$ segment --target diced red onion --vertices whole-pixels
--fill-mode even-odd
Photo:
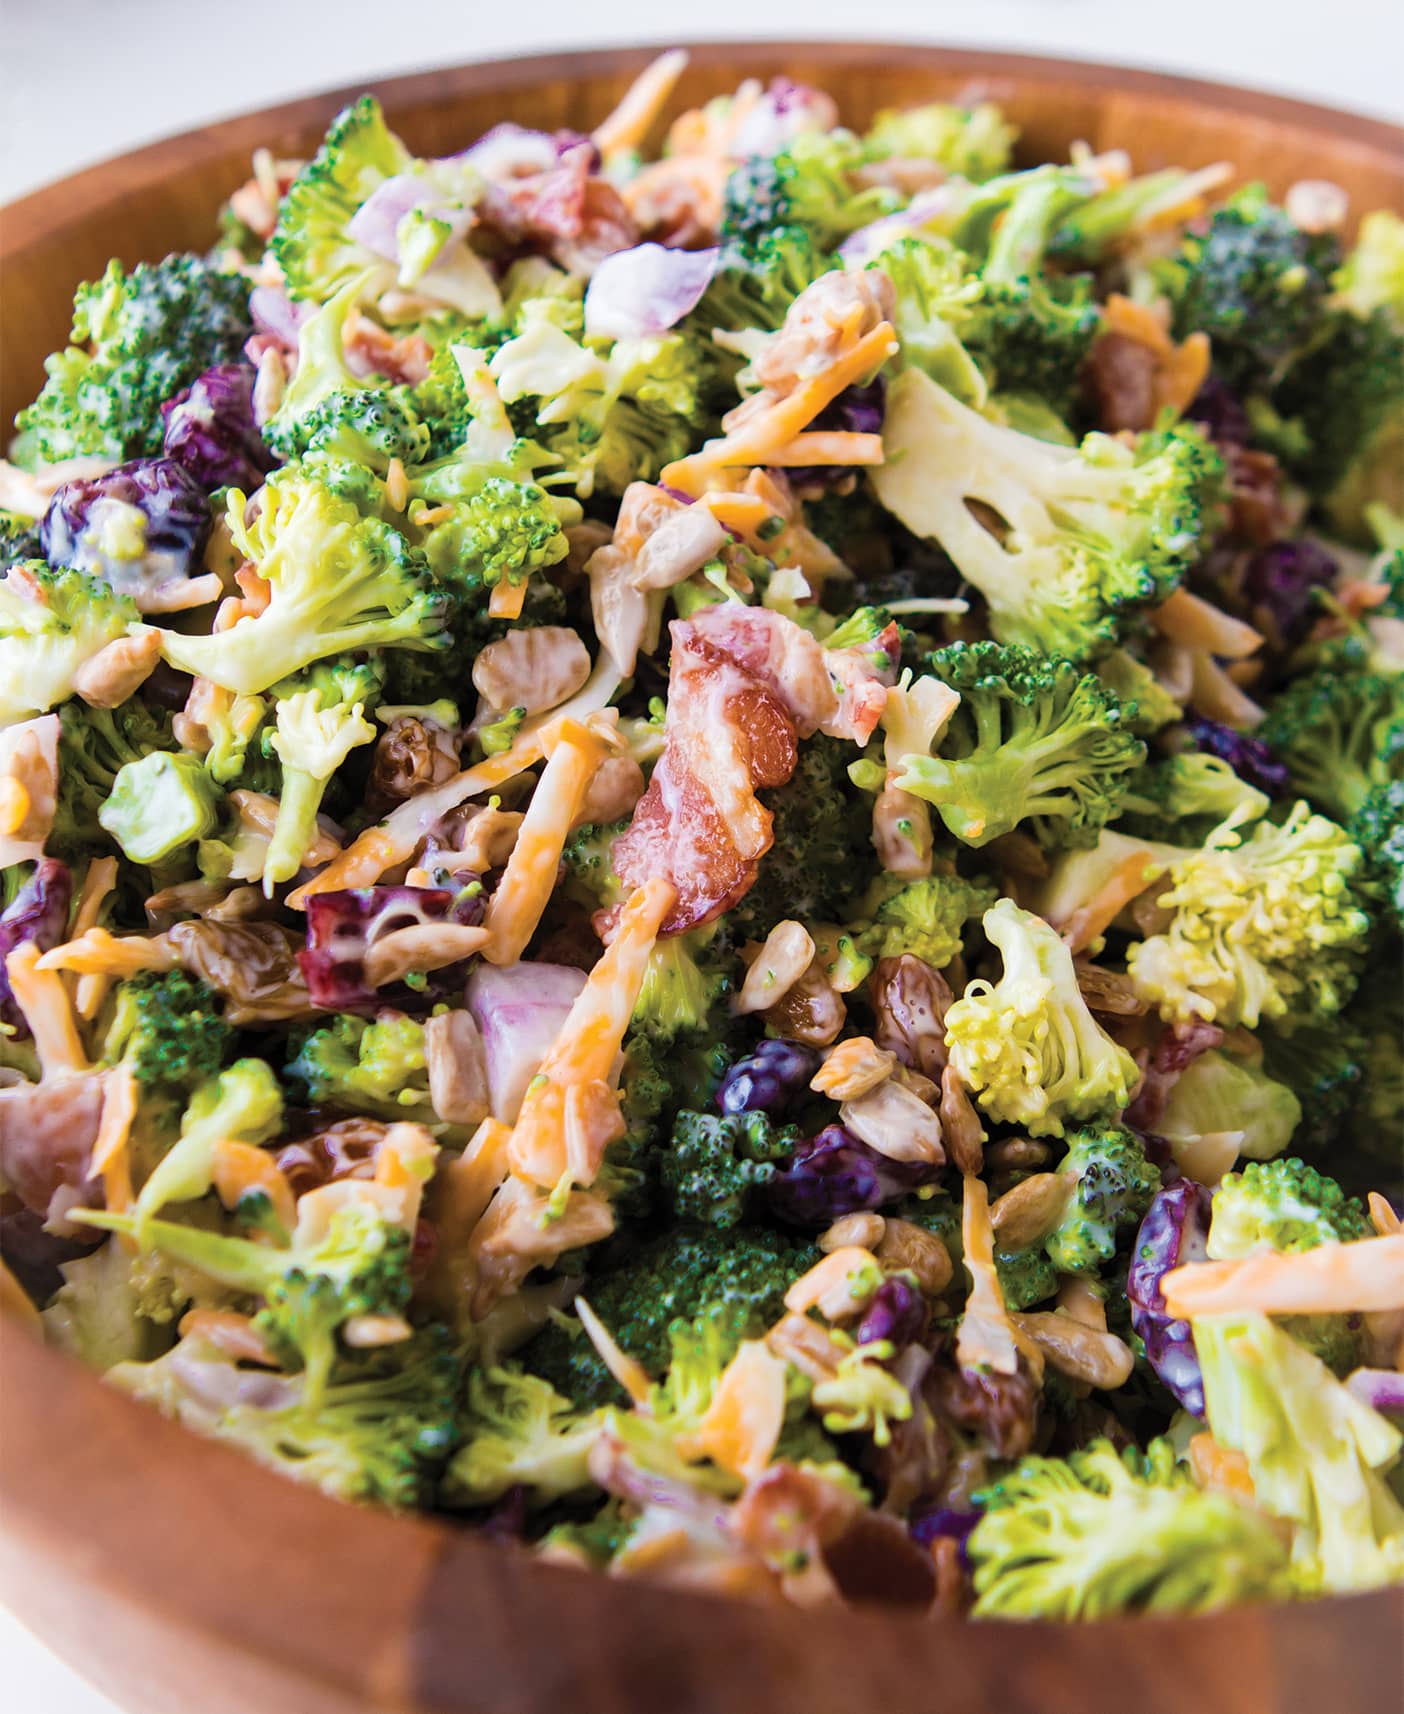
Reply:
[[[576,998],[586,983],[585,973],[574,967],[535,962],[521,962],[503,968],[480,963],[467,983],[467,1002],[483,1037],[493,1115],[505,1124],[514,1121],[528,1086],[557,1037]]]
[[[1384,1415],[1404,1418],[1404,1374],[1394,1370],[1359,1368],[1350,1375],[1345,1383],[1348,1391],[1359,1400]]]
[[[607,256],[596,269],[587,290],[584,303],[585,331],[591,337],[636,338],[659,334],[671,328],[697,305],[715,274],[719,258],[719,249],[685,251],[648,242]]]
[[[473,206],[457,206],[422,175],[400,174],[381,182],[352,217],[347,228],[352,238],[375,254],[394,262],[400,262],[398,229],[405,216],[418,209],[427,217],[445,222],[450,228],[450,244],[459,242],[473,225],[475,217]]]
[[[887,248],[900,239],[913,233],[947,209],[953,201],[954,193],[951,186],[941,185],[919,192],[905,208],[858,229],[842,242],[838,250],[839,259],[848,267],[861,267],[874,260]]]
[[[258,285],[250,293],[250,309],[252,321],[257,332],[271,335],[282,344],[296,347],[300,326],[314,313],[316,306],[309,302],[293,301],[281,286]]]

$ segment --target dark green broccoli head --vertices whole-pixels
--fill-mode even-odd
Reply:
[[[735,168],[725,186],[721,227],[723,242],[753,253],[776,228],[799,227],[805,229],[822,249],[830,250],[843,238],[901,204],[896,192],[882,188],[861,188],[852,175],[864,162],[862,143],[847,133],[815,133],[802,134],[776,155],[751,157]]]
[[[1295,680],[1269,704],[1267,715],[1255,734],[1290,771],[1294,788],[1337,821],[1346,822],[1359,811],[1375,786],[1404,778],[1404,677],[1380,672],[1344,670],[1338,662]],[[1384,814],[1389,814],[1389,799],[1380,800]]]
[[[1271,203],[1263,186],[1251,185],[1238,192],[1214,214],[1205,231],[1191,234],[1164,272],[1164,283],[1172,301],[1176,337],[1202,330],[1211,337],[1216,374],[1240,395],[1270,388],[1288,367],[1319,335],[1331,290],[1331,277],[1342,257],[1334,236],[1304,232],[1281,207]]]
[[[1347,824],[1347,833],[1366,855],[1370,885],[1399,925],[1404,928],[1404,777],[1377,784],[1366,795]]]
[[[1035,1246],[1021,1251],[995,1252],[995,1264],[1006,1307],[1012,1311],[1020,1311],[1042,1303],[1054,1296],[1058,1287],[1057,1271],[1043,1248]]]
[[[1116,814],[1133,773],[1144,762],[1145,746],[1131,729],[1121,702],[1098,678],[1057,656],[1043,656],[1023,647],[982,642],[954,644],[931,655],[932,671],[962,696],[942,741],[940,757],[907,757],[898,784],[936,806],[948,830],[969,845],[980,846],[1024,823],[1043,846],[1094,844],[1100,828]]]
[[[1068,1132],[1069,1148],[1057,1171],[1073,1182],[1068,1202],[1060,1221],[1044,1240],[1046,1252],[1056,1269],[1063,1273],[1093,1274],[1113,1258],[1119,1241],[1139,1225],[1161,1185],[1160,1170],[1147,1159],[1142,1145],[1133,1133],[1116,1123]]]
[[[851,787],[846,771],[853,749],[839,740],[819,735],[801,744],[795,773],[786,785],[758,794],[774,816],[772,847],[760,861],[758,879],[727,920],[741,936],[762,939],[775,924],[789,917],[818,922],[838,920],[844,903],[862,890],[875,865],[871,836],[869,800]]]
[[[1264,1066],[1269,1075],[1292,1090],[1300,1101],[1303,1117],[1293,1138],[1297,1146],[1315,1151],[1339,1140],[1360,1096],[1366,1044],[1343,1018],[1334,1020],[1329,1028],[1309,1026],[1296,1029],[1288,1039],[1270,1031],[1263,1032]],[[1358,1008],[1358,1001],[1352,1001],[1351,1012]]]
[[[742,240],[734,240],[722,246],[715,274],[688,321],[708,334],[715,327],[738,332],[749,328],[778,329],[791,303],[810,284],[833,266],[833,255],[821,248],[807,227],[795,225],[765,229]]]
[[[223,1019],[220,998],[205,982],[179,969],[164,973],[144,972],[121,984],[113,1024],[105,1043],[105,1057],[120,1057],[144,1088],[191,1089],[217,1074],[228,1056],[235,1033]]]
[[[269,436],[270,445],[283,457],[328,457],[385,473],[394,458],[407,465],[417,464],[429,454],[430,434],[399,392],[365,387],[331,392],[304,414],[289,421],[283,433]]]
[[[1370,456],[1374,441],[1388,419],[1404,414],[1404,338],[1383,309],[1363,318],[1338,309],[1332,313],[1310,350],[1291,366],[1272,396],[1273,410],[1294,430],[1283,441],[1283,452],[1293,476],[1317,496],[1336,490]],[[1399,447],[1393,439],[1379,450],[1397,470]]]
[[[740,1226],[726,1230],[679,1225],[643,1244],[629,1259],[587,1283],[586,1292],[592,1308],[623,1349],[656,1377],[662,1374],[670,1361],[670,1328],[679,1319],[691,1321],[708,1311],[724,1319],[735,1342],[757,1335],[782,1315],[787,1287],[821,1257],[816,1246],[769,1229]],[[559,1393],[586,1408],[623,1397],[587,1339],[553,1323],[518,1353],[525,1367],[546,1378]]]
[[[250,283],[240,275],[221,272],[193,255],[173,255],[154,265],[140,264],[128,274],[114,259],[100,281],[82,284],[75,297],[71,346],[45,360],[49,378],[35,402],[19,414],[17,425],[49,463],[86,455],[121,460],[160,453],[163,434],[160,405],[193,382],[206,368],[237,361],[252,330],[248,307]]]
[[[1242,1170],[1225,1175],[1214,1195],[1208,1250],[1214,1259],[1233,1259],[1265,1251],[1289,1253],[1314,1248],[1325,1242],[1347,1242],[1371,1236],[1374,1231],[1362,1203],[1348,1196],[1337,1182],[1296,1157],[1247,1162]]]
[[[682,1110],[674,1123],[671,1143],[661,1156],[661,1181],[676,1218],[722,1229],[736,1227],[753,1207],[757,1192],[775,1176],[776,1165],[791,1158],[800,1133],[795,1126],[777,1126],[767,1113],[757,1111],[728,1115]]]

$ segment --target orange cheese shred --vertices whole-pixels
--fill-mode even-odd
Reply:
[[[763,1341],[745,1341],[720,1378],[713,1399],[686,1451],[711,1458],[715,1463],[748,1481],[759,1477],[768,1466],[782,1431],[785,1418],[787,1363],[772,1353]]]
[[[770,454],[767,460],[771,466],[780,467],[825,465],[830,466],[869,466],[881,464],[884,459],[882,436],[876,434],[842,431],[811,431],[797,434],[789,443]]]
[[[577,1296],[572,1306],[583,1328],[603,1363],[637,1408],[648,1406],[653,1383],[647,1372],[638,1361],[624,1352],[583,1296]]]
[[[1356,1313],[1404,1309],[1404,1234],[1394,1234],[1344,1243],[1331,1243],[1297,1253],[1254,1255],[1237,1260],[1193,1263],[1165,1274],[1162,1283],[1168,1315],[1177,1318],[1258,1313],[1269,1315]]]
[[[631,84],[615,108],[593,131],[592,140],[604,158],[641,147],[648,133],[662,111],[687,65],[689,57],[685,50],[674,49],[660,55],[650,62]]]
[[[232,1211],[246,1193],[260,1191],[268,1196],[275,1219],[291,1234],[296,1222],[296,1203],[290,1183],[271,1155],[261,1148],[235,1140],[223,1139],[214,1145],[211,1183],[223,1206]]]

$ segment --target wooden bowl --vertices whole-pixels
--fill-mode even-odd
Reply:
[[[1187,1620],[1114,1622],[1082,1627],[935,1624],[876,1612],[820,1615],[732,1604],[561,1570],[435,1521],[387,1517],[340,1506],[169,1424],[6,1322],[0,1337],[0,1591],[21,1618],[135,1714],[558,1714],[846,1714],[998,1711],[1002,1714],[1171,1714],[1384,1713],[1404,1695],[1398,1592]],[[709,44],[695,50],[678,97],[686,105],[733,88],[742,76],[786,73],[833,91],[848,122],[862,125],[878,107],[977,92],[1000,102],[1020,125],[1027,159],[1063,158],[1073,140],[1130,149],[1140,169],[1227,159],[1280,192],[1299,177],[1328,177],[1348,188],[1356,211],[1404,201],[1402,134],[1379,123],[1265,96],[1142,73],[967,51],[889,45]],[[9,206],[0,225],[0,402],[6,420],[38,390],[43,354],[65,342],[72,288],[116,255],[128,263],[210,243],[215,207],[246,176],[252,148],[306,154],[350,92],[332,92],[189,133],[96,167]],[[422,154],[445,153],[499,120],[590,129],[649,55],[641,50],[532,57],[428,73],[375,85],[394,126]]]

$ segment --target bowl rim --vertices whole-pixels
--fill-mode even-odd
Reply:
[[[45,1597],[36,1567],[68,1568],[81,1547],[80,1585],[108,1628],[195,1635],[232,1665],[298,1676],[319,1710],[388,1706],[437,1714],[545,1714],[589,1672],[611,1710],[643,1705],[636,1676],[642,1647],[656,1705],[673,1714],[716,1709],[699,1684],[724,1623],[726,1649],[814,1714],[871,1702],[883,1655],[902,1654],[903,1671],[890,1677],[890,1706],[905,1708],[914,1657],[940,1668],[954,1705],[972,1707],[1009,1679],[1011,1654],[1037,1653],[1053,1673],[1085,1672],[1090,1654],[1184,1651],[1205,1660],[1245,1646],[1244,1671],[1264,1672],[1291,1708],[1302,1688],[1377,1691],[1393,1667],[1404,1589],[1201,1616],[1019,1625],[1031,1648],[1010,1651],[1008,1623],[927,1620],[875,1608],[826,1617],[617,1580],[547,1564],[439,1518],[363,1512],[264,1469],[233,1449],[194,1434],[108,1386],[77,1360],[27,1337],[14,1317],[0,1315],[0,1510],[0,1597],[60,1649],[69,1613]],[[313,93],[164,137],[52,181],[0,208],[0,264],[58,239],[104,203],[137,200],[169,173],[174,152],[192,164],[324,123],[346,100],[369,89],[391,110],[488,86],[505,89],[635,71],[665,46],[681,46],[701,65],[794,58],[878,69],[897,58],[992,85],[1002,78],[1139,94],[1320,133],[1399,159],[1404,186],[1404,128],[1380,119],[1231,84],[1112,64],[930,43],[786,39],[662,43],[533,53],[437,67]],[[288,1643],[286,1614],[267,1614],[267,1540],[238,1528],[249,1517],[279,1520],[280,1588],[301,1590],[299,1646]],[[201,1546],[218,1536],[225,1551],[211,1564],[175,1539],[194,1524]],[[568,1645],[538,1646],[564,1608],[571,1610]],[[1344,1630],[1364,1654],[1343,1672],[1338,1643]],[[624,1621],[635,1652],[620,1655],[614,1642]],[[346,1658],[346,1635],[373,1638]],[[463,1637],[462,1617],[480,1615],[477,1633]],[[1102,1705],[1080,1698],[1082,1714]]]

